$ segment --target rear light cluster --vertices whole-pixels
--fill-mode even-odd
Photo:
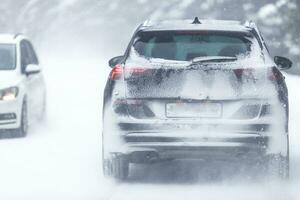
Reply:
[[[119,78],[122,74],[123,73],[123,69],[122,65],[116,65],[112,70],[111,72],[110,79],[115,80]]]
[[[124,67],[124,66],[120,64],[118,65],[117,65],[112,69],[110,77],[111,80],[118,80],[123,74],[127,73],[131,75],[134,75],[145,74],[145,72],[149,72],[150,70],[143,67]],[[253,68],[239,68],[233,70],[234,73],[237,78],[237,79],[241,79],[244,77],[250,79],[255,79],[255,73],[257,69]],[[283,75],[281,73],[276,67],[273,67],[268,70],[268,79],[272,81],[276,81],[281,80],[283,79]]]
[[[238,79],[242,79],[242,77],[245,77],[251,79],[255,79],[255,73],[257,69],[253,68],[241,68],[237,69],[232,70],[237,78]],[[283,79],[284,78],[280,71],[275,67],[271,67],[273,68],[268,69],[268,73],[267,75],[269,80],[274,81],[278,81]]]
[[[280,71],[275,67],[272,67],[268,74],[268,76],[269,80],[273,81],[277,81],[285,79],[284,78],[284,77]]]
[[[254,73],[254,69],[252,68],[242,68],[240,69],[234,69],[233,71],[235,74],[237,78],[237,79],[241,79],[242,77],[253,78],[254,78],[254,74],[252,73]]]
[[[118,64],[120,65],[117,65],[112,69],[110,77],[111,80],[116,80],[120,78],[124,73],[137,74],[142,74],[147,71],[145,68],[141,67],[123,67],[125,66]]]

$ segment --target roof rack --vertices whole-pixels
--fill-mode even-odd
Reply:
[[[17,33],[14,35],[14,39],[15,39],[19,36],[23,35],[23,33]]]
[[[151,21],[152,20],[148,19],[141,25],[143,26],[147,26],[145,27],[151,26]]]
[[[245,27],[252,28],[256,29],[257,27],[255,23],[251,20],[247,20],[244,24]]]
[[[250,28],[254,31],[254,33],[258,38],[259,36],[259,40],[258,41],[261,48],[262,50],[263,48],[264,41],[257,26],[251,19],[250,21],[246,21],[244,24],[245,27]]]

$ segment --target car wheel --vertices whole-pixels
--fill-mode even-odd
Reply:
[[[22,106],[21,119],[21,124],[19,128],[15,131],[14,137],[25,137],[27,135],[28,131],[28,118],[27,105],[25,101]]]
[[[40,114],[38,119],[41,123],[42,122],[46,120],[47,106],[46,100],[44,100]]]
[[[112,158],[103,160],[103,172],[105,176],[110,176],[116,179],[117,180],[124,180],[128,177],[129,173],[129,162],[127,158],[125,156],[121,155],[113,155],[113,157]]]
[[[268,160],[267,171],[269,176],[272,178],[279,178],[283,180],[287,180],[289,177],[289,156],[275,155],[273,155],[268,158]]]
[[[103,175],[107,177],[110,177],[112,174],[112,168],[111,163],[109,159],[105,159],[104,161],[103,159],[103,165],[102,167],[103,171]]]

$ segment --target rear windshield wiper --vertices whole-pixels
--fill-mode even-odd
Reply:
[[[205,62],[217,62],[232,61],[236,61],[237,59],[236,57],[232,57],[220,56],[208,56],[206,57],[197,57],[193,59],[192,58],[192,63]]]

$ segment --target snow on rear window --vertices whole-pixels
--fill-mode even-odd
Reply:
[[[248,54],[250,52],[253,42],[251,37],[245,33],[223,32],[213,32],[169,31],[150,31],[148,32],[142,32],[138,34],[133,45],[136,52],[141,56],[148,58],[156,58],[169,60],[188,61],[198,57],[217,56],[235,57]]]

